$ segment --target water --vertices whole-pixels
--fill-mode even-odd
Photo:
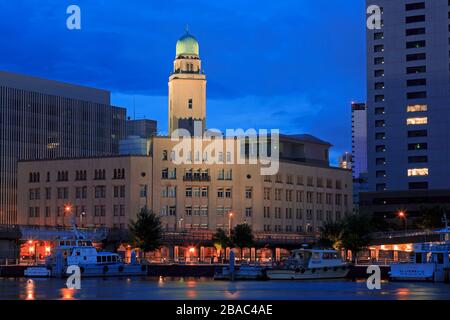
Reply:
[[[450,284],[416,283],[396,283],[382,282],[382,290],[372,291],[367,290],[365,281],[359,281],[355,282],[342,280],[334,281],[307,281],[295,282],[291,281],[283,282],[266,281],[254,282],[227,282],[217,281],[207,278],[136,278],[82,279],[81,290],[70,290],[65,287],[65,280],[59,279],[41,279],[29,280],[24,278],[10,279],[0,279],[0,300],[9,299],[15,300],[20,299],[38,300],[47,299],[85,299],[100,300],[104,299],[123,300],[135,299],[140,300],[186,300],[194,299],[207,300],[211,299],[250,300],[359,300],[363,299],[392,300],[426,299],[435,300],[450,300]]]

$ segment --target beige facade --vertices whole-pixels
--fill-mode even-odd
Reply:
[[[118,156],[114,157],[97,157],[80,159],[33,161],[23,161],[18,163],[19,174],[18,179],[18,224],[49,226],[70,226],[72,214],[76,216],[77,224],[84,227],[96,227],[127,228],[130,218],[134,219],[142,206],[151,206],[151,199],[146,190],[148,190],[151,179],[151,162],[148,157],[138,156]]]
[[[19,162],[19,220],[21,224],[42,225],[70,225],[70,218],[64,215],[64,206],[71,205],[80,225],[83,218],[83,226],[101,226],[113,228],[126,228],[130,219],[134,219],[141,208],[146,206],[161,216],[164,229],[171,231],[204,230],[214,231],[218,228],[227,229],[238,224],[247,223],[257,232],[294,233],[315,231],[327,220],[335,221],[352,211],[352,180],[350,171],[336,168],[320,166],[281,159],[279,173],[274,176],[261,176],[261,164],[243,164],[231,163],[237,153],[224,150],[220,157],[223,163],[205,164],[195,164],[196,156],[192,153],[192,164],[175,164],[172,149],[176,143],[165,137],[154,137],[152,145],[152,156],[144,157],[131,156]],[[36,183],[32,175],[41,177]],[[86,212],[81,219],[81,212]]]
[[[278,174],[271,176],[262,175],[261,153],[252,159],[251,142],[241,150],[239,140],[232,136],[225,139],[190,140],[189,147],[179,152],[179,142],[166,137],[150,137],[150,156],[132,156],[19,162],[18,203],[19,224],[42,225],[70,225],[69,217],[64,218],[64,207],[68,205],[77,216],[78,223],[87,226],[101,226],[113,228],[126,228],[130,219],[134,219],[142,207],[146,206],[161,217],[164,229],[171,231],[201,230],[214,231],[218,228],[228,229],[238,224],[247,223],[257,232],[276,233],[301,233],[315,231],[326,221],[340,220],[345,214],[352,212],[352,180],[351,171],[330,167],[329,162],[329,152],[330,144],[309,135],[281,136],[279,141],[270,139],[271,157],[279,153],[279,163],[277,157],[272,158],[272,164],[279,164]],[[201,68],[198,45],[194,37],[187,33],[178,41],[174,70],[169,79],[169,133],[178,128],[194,129],[194,123],[200,119],[202,133],[205,128],[206,112],[206,80]],[[259,135],[256,148],[263,144]]]

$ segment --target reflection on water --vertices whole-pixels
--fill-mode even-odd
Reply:
[[[34,300],[35,298],[35,288],[34,281],[30,279],[30,280],[27,281],[26,286],[26,300]]]
[[[162,300],[166,299],[173,300],[191,299],[218,300],[224,299],[235,300],[241,299],[256,300],[339,300],[374,299],[393,300],[402,299],[450,299],[450,292],[448,284],[420,283],[396,283],[382,282],[382,290],[368,291],[365,281],[352,282],[348,281],[282,281],[238,282],[216,281],[206,278],[177,278],[159,277],[155,278],[137,277],[129,278],[114,278],[106,279],[98,278],[81,280],[81,290],[67,289],[64,279],[42,279],[28,280],[24,278],[14,279],[0,279],[0,299],[22,299],[27,300],[60,299],[66,300],[81,299],[112,299],[119,300],[133,299]]]

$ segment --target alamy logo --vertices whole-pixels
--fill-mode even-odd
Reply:
[[[66,21],[66,25],[69,30],[80,30],[81,28],[81,10],[79,6],[75,5],[71,5],[67,8],[66,13],[70,15],[67,19]]]
[[[227,129],[225,137],[220,130],[213,129],[209,129],[202,133],[203,126],[201,121],[195,121],[193,135],[187,129],[178,129],[174,130],[171,136],[171,141],[179,142],[173,147],[170,160],[176,165],[187,164],[204,164],[208,165],[217,164],[240,164],[261,165],[260,172],[261,175],[277,175],[279,168],[279,130],[273,129],[269,131],[264,129],[249,129],[245,131],[242,129]]]
[[[367,19],[367,28],[370,30],[380,30],[382,27],[382,21],[381,17],[382,13],[382,9],[377,5],[372,5],[368,7],[366,12],[369,16]]]
[[[66,273],[69,276],[66,282],[66,285],[68,289],[74,289],[78,290],[81,289],[81,272],[80,267],[75,265],[72,265],[67,268]]]
[[[380,267],[375,265],[372,265],[367,268],[367,274],[371,274],[370,275],[367,280],[367,288],[370,290],[381,290],[381,271]]]

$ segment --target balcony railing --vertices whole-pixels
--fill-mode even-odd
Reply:
[[[211,178],[208,174],[208,176],[183,176],[183,181],[192,181],[207,182],[211,181]]]

